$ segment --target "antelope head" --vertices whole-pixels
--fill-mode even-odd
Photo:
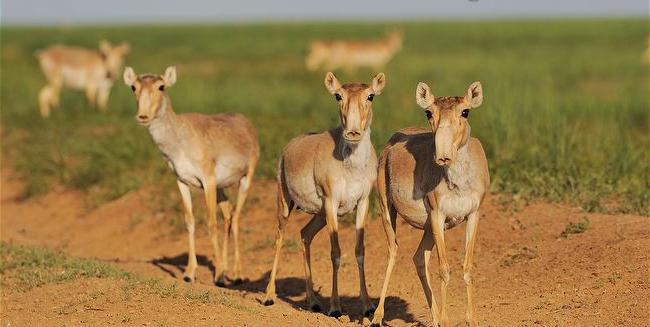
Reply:
[[[468,142],[470,134],[470,126],[468,122],[468,117],[471,109],[477,108],[481,105],[483,98],[482,86],[480,82],[475,82],[470,85],[465,96],[441,97],[434,97],[428,85],[422,82],[417,85],[416,94],[416,100],[419,106],[425,109],[426,115],[434,136],[435,158],[435,163],[441,166],[448,166],[454,162],[458,154],[458,149]]]
[[[130,51],[130,45],[125,42],[115,46],[111,45],[108,41],[102,40],[99,45],[99,50],[103,58],[106,69],[107,74],[107,78],[113,81],[117,78],[119,72],[122,68],[124,58]]]
[[[146,126],[159,117],[167,110],[170,100],[165,91],[167,87],[171,87],[176,81],[177,76],[175,66],[168,67],[163,75],[146,74],[138,76],[131,67],[127,67],[124,72],[123,76],[125,84],[131,88],[136,98],[137,110],[136,120],[141,124]]]
[[[338,101],[340,122],[343,129],[343,137],[347,144],[355,145],[359,143],[367,133],[372,120],[372,103],[375,96],[380,94],[386,83],[385,75],[382,73],[377,74],[373,79],[370,85],[359,83],[349,83],[341,85],[333,73],[328,72],[325,77],[324,83],[328,91],[335,96],[335,100]]]

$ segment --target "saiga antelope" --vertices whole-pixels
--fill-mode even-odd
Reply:
[[[137,122],[146,127],[176,176],[184,208],[184,217],[189,235],[189,247],[188,260],[183,279],[187,282],[194,282],[197,265],[194,237],[195,229],[190,186],[202,188],[205,196],[208,218],[208,229],[214,253],[213,263],[215,267],[214,283],[219,286],[225,286],[226,278],[237,282],[241,282],[241,264],[240,259],[238,229],[241,210],[247,195],[259,154],[259,149],[256,130],[250,121],[239,113],[226,113],[211,115],[192,113],[177,115],[172,108],[171,101],[166,89],[175,84],[177,76],[175,67],[168,67],[163,76],[148,74],[137,76],[131,67],[127,67],[124,72],[124,82],[133,90],[137,105]],[[218,231],[216,217],[218,204],[225,220],[225,232],[221,257],[219,261]],[[234,276],[228,276],[228,249],[229,237],[231,230],[234,238],[235,248]],[[223,189],[238,184],[238,193],[234,213],[231,213],[231,206]]]
[[[397,31],[393,31],[388,33],[384,39],[376,41],[313,41],[310,47],[310,51],[305,60],[308,69],[314,71],[320,67],[329,70],[334,70],[339,68],[343,68],[349,71],[353,71],[361,67],[370,67],[376,70],[383,68],[401,48],[403,36],[402,32]]]
[[[115,46],[106,41],[100,41],[99,51],[76,47],[56,45],[37,52],[37,56],[41,69],[47,80],[47,84],[40,91],[38,96],[39,108],[42,117],[48,117],[52,106],[58,106],[61,88],[65,87],[76,90],[84,90],[88,101],[91,106],[97,105],[103,111],[106,107],[110,90],[122,67],[124,56],[130,52],[130,46],[126,43]]]
[[[478,139],[470,137],[469,111],[481,105],[483,97],[482,87],[479,81],[471,84],[465,96],[453,97],[434,97],[426,83],[419,83],[416,92],[417,104],[425,110],[431,129],[415,128],[405,128],[394,134],[380,156],[377,185],[383,216],[382,220],[389,244],[389,261],[379,303],[373,318],[373,324],[381,325],[384,314],[384,302],[398,247],[395,234],[397,214],[416,228],[424,230],[423,237],[413,258],[427,300],[434,325],[447,326],[446,300],[449,270],[445,245],[444,231],[467,221],[466,232],[466,251],[463,268],[467,291],[467,305],[466,320],[469,325],[476,326],[472,294],[472,264],[479,217],[479,208],[488,189],[489,179],[487,160],[481,144]],[[440,312],[432,293],[428,267],[430,253],[436,245],[441,283]]]
[[[364,264],[364,229],[370,192],[376,179],[377,158],[370,137],[370,127],[373,115],[372,104],[374,96],[379,95],[386,84],[384,73],[377,74],[370,85],[355,83],[341,85],[333,73],[327,72],[324,83],[328,91],[334,95],[339,107],[340,126],[321,133],[298,136],[289,142],[280,158],[277,178],[278,192],[278,226],[275,245],[276,251],[272,270],[266,292],[265,305],[272,305],[276,298],[275,281],[282,244],[285,226],[293,207],[313,215],[311,219],[301,230],[305,264],[306,298],[312,311],[321,311],[321,306],[313,290],[310,256],[310,247],[313,237],[327,225],[331,244],[332,276],[332,291],[330,301],[329,315],[337,317],[341,315],[341,310],[337,284],[340,261],[340,251],[338,237],[338,217],[346,214],[356,209],[356,255],[360,279],[360,291],[363,313],[368,316],[375,310],[368,297],[365,279]]]

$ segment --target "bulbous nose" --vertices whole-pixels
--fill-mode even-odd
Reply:
[[[354,130],[346,132],[346,136],[350,138],[358,138],[362,135],[361,134],[360,132],[356,130]]]
[[[451,163],[452,159],[446,156],[444,156],[436,159],[436,163],[441,166],[449,165]]]
[[[148,119],[148,116],[146,115],[138,115],[137,118],[141,120],[145,120]]]

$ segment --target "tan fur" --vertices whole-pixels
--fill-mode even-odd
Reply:
[[[39,109],[42,117],[48,117],[52,106],[59,106],[59,94],[62,87],[85,91],[88,101],[91,106],[97,105],[101,110],[105,109],[113,82],[117,77],[122,67],[124,56],[129,53],[130,49],[129,45],[125,43],[115,46],[110,45],[107,41],[102,41],[98,50],[60,45],[55,45],[37,52],[37,56],[41,69],[47,80],[47,85],[42,88],[38,95]]]
[[[147,128],[170,166],[176,175],[183,202],[185,220],[189,234],[189,247],[188,262],[183,278],[190,282],[194,281],[197,264],[194,240],[194,219],[190,191],[190,186],[203,188],[208,211],[208,226],[214,253],[215,283],[220,286],[226,285],[226,278],[235,281],[241,281],[241,267],[238,237],[238,227],[241,210],[247,195],[259,154],[259,148],[256,129],[247,118],[237,113],[226,113],[211,115],[192,113],[178,115],[174,113],[167,90],[176,80],[176,71],[174,67],[169,67],[163,76],[149,74],[137,76],[131,67],[126,67],[124,74],[124,82],[134,90],[138,108],[136,119]],[[219,259],[218,232],[216,219],[217,205],[221,208],[225,223],[223,250]],[[235,264],[233,276],[228,276],[228,244],[231,230],[234,236],[235,250]],[[234,212],[231,214],[231,205],[224,192],[224,188],[238,186],[238,194]]]
[[[339,68],[343,68],[349,71],[353,71],[361,67],[370,67],[376,70],[383,68],[401,48],[402,44],[403,36],[401,32],[394,31],[387,34],[384,39],[375,41],[324,41],[318,40],[311,42],[310,51],[305,61],[308,69],[315,72],[319,67],[327,70],[334,70]]]
[[[444,231],[467,220],[466,241],[466,254],[463,267],[468,301],[466,320],[470,326],[477,326],[473,305],[471,273],[474,247],[479,215],[479,208],[489,187],[489,176],[486,156],[480,142],[470,136],[470,127],[467,119],[461,116],[462,111],[478,107],[482,102],[482,86],[477,82],[471,85],[465,97],[434,97],[425,83],[419,83],[416,93],[416,99],[419,105],[426,110],[430,129],[416,128],[405,128],[394,134],[380,156],[377,184],[383,215],[382,219],[389,244],[389,261],[378,307],[373,318],[373,324],[381,324],[384,312],[384,302],[397,251],[395,232],[397,214],[416,228],[424,230],[423,237],[413,259],[425,293],[434,325],[447,326],[446,295],[449,278],[449,267],[445,250]],[[429,257],[434,245],[437,249],[441,281],[441,310],[439,311],[431,286],[428,267]]]
[[[310,245],[313,238],[324,226],[328,227],[331,244],[331,255],[333,271],[329,314],[335,316],[341,315],[341,310],[337,284],[340,259],[340,250],[338,240],[338,217],[349,213],[356,209],[356,228],[357,234],[356,253],[360,279],[360,290],[363,312],[368,314],[374,310],[367,293],[364,266],[364,229],[369,200],[369,195],[376,178],[377,158],[370,139],[370,126],[372,118],[372,96],[380,94],[385,85],[385,74],[378,74],[370,85],[356,83],[341,85],[332,73],[326,73],[325,86],[337,98],[341,98],[338,102],[341,125],[326,132],[302,135],[291,140],[284,150],[279,163],[278,176],[278,228],[276,236],[276,253],[264,303],[268,305],[273,304],[276,297],[275,281],[286,222],[293,208],[298,208],[314,216],[301,231],[304,252],[307,300],[312,310],[320,311],[321,306],[313,290],[310,257]]]

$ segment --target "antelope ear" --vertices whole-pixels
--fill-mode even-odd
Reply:
[[[328,72],[325,77],[324,82],[325,85],[327,89],[331,94],[335,94],[341,87],[341,84],[332,72]]]
[[[134,71],[132,67],[126,67],[123,74],[124,83],[128,86],[133,86],[137,78],[137,76]]]
[[[424,109],[430,108],[434,102],[434,97],[428,85],[423,82],[419,82],[416,89],[416,101],[419,106]]]
[[[469,103],[471,108],[475,108],[479,107],[482,103],[483,99],[483,94],[482,87],[481,83],[477,81],[471,84],[468,89],[467,94],[465,97],[466,101]]]
[[[99,49],[101,53],[107,54],[111,51],[112,47],[112,46],[109,42],[105,40],[101,40],[99,43]]]
[[[163,79],[164,82],[166,87],[169,87],[176,83],[177,78],[177,75],[175,66],[168,66],[164,74]]]
[[[372,88],[375,95],[379,95],[385,86],[386,84],[386,78],[384,73],[378,73],[373,79],[372,84]]]
[[[119,47],[122,52],[122,54],[126,55],[127,54],[130,52],[131,48],[130,49],[130,44],[127,42],[122,42]]]

